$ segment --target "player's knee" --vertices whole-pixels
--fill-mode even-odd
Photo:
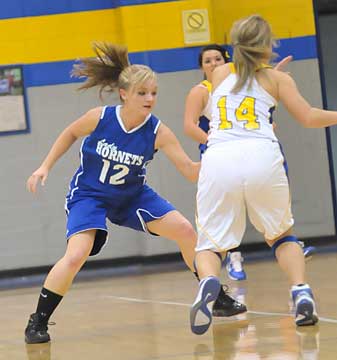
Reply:
[[[79,271],[79,270],[85,262],[87,259],[89,254],[87,249],[78,249],[75,251],[70,252],[72,253],[67,253],[64,257],[66,264],[70,271]]]
[[[193,238],[196,238],[196,233],[192,225],[189,221],[185,219],[179,223],[178,231],[177,231],[179,235],[179,239],[184,239],[189,240]]]
[[[279,247],[285,243],[295,243],[299,245],[300,247],[300,244],[298,238],[294,235],[287,235],[277,240],[272,244],[271,245],[271,249],[272,251],[274,256],[276,256],[276,252]]]

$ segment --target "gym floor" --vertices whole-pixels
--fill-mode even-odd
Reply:
[[[0,291],[1,324],[0,331],[0,360],[11,360],[88,359],[155,360],[167,359],[171,360],[278,359],[336,360],[337,356],[337,286],[336,278],[337,253],[317,253],[307,265],[307,279],[314,292],[320,321],[316,326],[296,328],[290,308],[288,284],[283,274],[273,260],[247,261],[244,266],[249,279],[239,282],[228,280],[224,269],[222,278],[230,287],[233,296],[246,303],[249,310],[247,314],[229,318],[213,318],[213,323],[206,334],[199,336],[190,333],[189,308],[197,292],[197,282],[191,273],[185,270],[158,272],[142,275],[126,275],[75,282],[71,290],[63,300],[51,319],[57,325],[48,327],[52,341],[47,344],[25,345],[23,333],[29,314],[34,311],[41,286]]]

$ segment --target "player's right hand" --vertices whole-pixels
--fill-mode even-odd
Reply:
[[[26,185],[28,191],[34,193],[36,192],[38,183],[41,181],[41,185],[44,186],[48,176],[48,169],[45,169],[47,168],[41,166],[41,167],[36,170],[28,179]]]

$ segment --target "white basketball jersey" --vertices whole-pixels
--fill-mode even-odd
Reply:
[[[243,87],[239,92],[235,94],[231,92],[237,80],[237,76],[235,72],[234,64],[230,62],[231,72],[227,77],[214,91],[212,97],[212,116],[210,124],[211,131],[208,140],[208,146],[211,146],[219,142],[236,140],[253,139],[253,138],[264,139],[277,140],[273,130],[271,115],[278,102],[254,79],[250,88],[248,90],[248,84]]]

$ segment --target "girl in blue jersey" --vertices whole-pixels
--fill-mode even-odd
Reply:
[[[270,121],[270,112],[280,100],[291,115],[304,127],[319,128],[337,125],[337,112],[313,108],[300,94],[293,79],[286,73],[273,69],[268,65],[273,56],[272,49],[274,42],[270,26],[261,16],[255,15],[236,21],[231,31],[231,38],[234,49],[234,62],[217,67],[212,73],[212,109],[211,130],[208,140],[208,148],[203,157],[198,183],[197,212],[198,239],[196,261],[196,268],[200,277],[199,291],[190,310],[191,328],[194,333],[199,334],[206,332],[212,322],[212,315],[207,305],[215,299],[220,288],[219,275],[222,258],[228,250],[239,245],[245,230],[247,211],[250,220],[257,230],[263,234],[267,243],[272,249],[279,265],[289,279],[295,314],[295,325],[300,326],[313,325],[318,321],[313,294],[305,279],[304,254],[297,238],[293,233],[294,221],[291,210],[291,201],[288,178],[284,166],[284,158]]]
[[[129,65],[127,48],[106,44],[95,44],[96,58],[82,60],[82,63],[74,67],[74,75],[87,77],[86,82],[80,88],[86,89],[96,86],[100,86],[100,93],[105,90],[112,92],[118,90],[123,105],[115,106],[97,107],[89,111],[65,129],[57,139],[41,166],[27,180],[27,189],[35,194],[39,182],[45,184],[49,172],[55,163],[71,146],[79,137],[84,137],[80,152],[80,165],[72,179],[66,199],[67,225],[67,237],[68,243],[66,253],[54,266],[48,274],[41,292],[36,312],[31,315],[25,333],[26,343],[42,343],[50,340],[47,326],[49,318],[69,288],[75,276],[90,255],[95,255],[99,253],[107,238],[106,218],[115,224],[162,236],[177,242],[187,266],[193,271],[194,249],[196,242],[196,234],[192,226],[184,216],[146,184],[146,167],[157,150],[162,150],[179,171],[189,180],[195,182],[198,177],[200,164],[191,160],[184,151],[172,131],[151,113],[156,102],[157,94],[157,82],[155,73],[148,67],[143,65]],[[246,311],[246,308],[223,293],[224,304],[232,314]]]

